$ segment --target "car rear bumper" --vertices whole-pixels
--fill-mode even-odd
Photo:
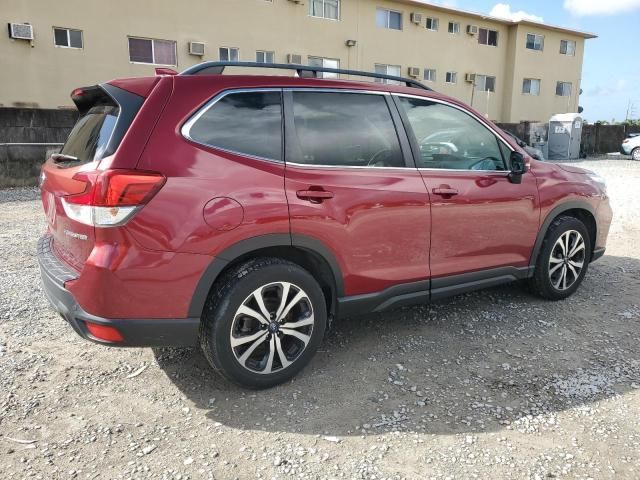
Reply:
[[[620,153],[624,155],[630,155],[632,150],[631,145],[623,144],[620,149]]]
[[[183,347],[193,346],[197,345],[200,318],[168,319],[109,319],[90,314],[83,309],[77,302],[70,291],[65,288],[65,282],[73,279],[72,271],[56,258],[50,249],[51,236],[43,236],[39,242],[37,255],[41,273],[42,286],[46,296],[53,307],[72,327],[81,337],[98,343],[116,346],[139,347],[158,347],[162,346]],[[111,341],[99,338],[91,334],[87,324],[111,327],[118,331],[124,340],[118,341]]]

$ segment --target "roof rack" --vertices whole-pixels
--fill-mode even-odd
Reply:
[[[389,75],[355,70],[328,68],[290,64],[249,62],[204,62],[188,68],[179,74],[182,75],[218,75],[223,73],[226,67],[238,67],[259,68],[274,69],[295,70],[300,77],[309,78],[318,78],[318,73],[331,73],[347,75],[358,76],[396,81],[404,84],[408,87],[418,88],[431,91],[432,89],[415,80],[398,76]]]

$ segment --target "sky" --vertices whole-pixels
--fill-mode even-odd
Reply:
[[[629,118],[640,119],[640,0],[543,0],[531,1],[515,0],[499,2],[495,0],[424,0],[424,3],[434,3],[469,11],[516,20],[524,18],[596,34],[599,38],[586,41],[582,78],[583,93],[579,100],[584,109],[583,116],[590,121],[625,121],[630,101],[633,106],[633,114]]]

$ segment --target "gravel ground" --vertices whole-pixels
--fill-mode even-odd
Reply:
[[[288,384],[264,392],[243,391],[213,375],[198,350],[106,348],[81,340],[48,306],[41,291],[34,247],[45,224],[35,189],[0,190],[0,475],[2,479],[32,478],[166,478],[185,479],[214,478],[369,478],[374,479],[489,478],[640,478],[640,254],[637,247],[640,243],[640,164],[618,160],[592,160],[578,163],[606,177],[615,213],[606,257],[592,265],[579,293],[564,302],[550,303],[534,298],[516,284],[457,297],[441,303],[339,322],[309,367]]]

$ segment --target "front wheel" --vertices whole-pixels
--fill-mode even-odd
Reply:
[[[632,160],[636,161],[640,161],[640,147],[636,147],[631,153],[631,156]]]
[[[323,338],[327,320],[326,302],[322,290],[310,273],[296,264],[278,258],[265,258],[250,261],[227,272],[215,286],[207,303],[202,321],[201,344],[205,356],[214,369],[233,382],[248,388],[268,388],[288,380],[301,370],[311,359]]]
[[[591,256],[591,245],[588,230],[581,221],[573,217],[564,216],[555,220],[549,228],[538,257],[533,278],[530,281],[530,287],[534,293],[544,298],[552,300],[560,300],[568,297],[576,291],[582,282],[586,274]]]

